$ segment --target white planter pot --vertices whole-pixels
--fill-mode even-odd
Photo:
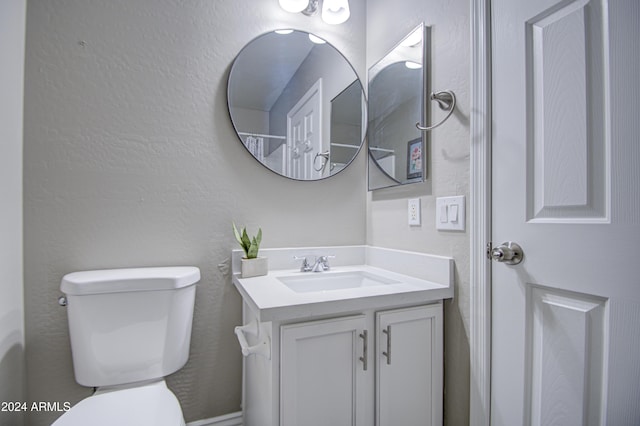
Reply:
[[[268,257],[256,257],[258,258],[251,259],[241,258],[241,274],[242,278],[246,278],[265,275],[268,273]]]

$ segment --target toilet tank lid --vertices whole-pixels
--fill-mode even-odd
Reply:
[[[81,295],[122,292],[168,290],[181,288],[197,283],[200,279],[200,269],[192,266],[178,266],[176,267],[154,267],[98,270],[74,272],[64,276],[61,283],[61,291],[69,295]]]

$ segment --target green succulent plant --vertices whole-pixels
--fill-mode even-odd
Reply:
[[[245,227],[243,227],[241,233],[238,229],[234,223],[232,223],[233,227],[234,234],[236,239],[242,248],[245,254],[245,258],[249,259],[253,259],[257,257],[258,252],[262,237],[262,232],[260,227],[257,234],[257,235],[250,239],[248,235]]]

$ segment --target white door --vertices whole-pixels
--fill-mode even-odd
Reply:
[[[369,357],[365,348],[368,343],[368,333],[364,332],[366,324],[364,315],[343,318],[287,325],[281,327],[281,412],[281,426],[325,426],[329,425],[352,426],[368,426],[365,420],[367,391],[365,381],[365,374],[372,374],[366,370]]]
[[[497,425],[640,425],[640,97],[638,74],[640,67],[640,2],[633,0],[492,0],[493,120],[492,151],[492,238],[494,247],[507,240],[521,244],[525,260],[516,266],[492,261],[492,340],[491,423]]]
[[[287,114],[287,168],[287,176],[296,179],[304,180],[321,178],[321,172],[314,169],[314,160],[317,153],[321,152],[322,139],[321,135],[322,115],[321,111],[322,101],[322,81],[320,78],[305,94]]]
[[[432,305],[378,312],[376,316],[376,346],[377,362],[376,371],[377,375],[376,388],[376,426],[385,426],[442,425],[442,396],[443,354],[442,303]]]

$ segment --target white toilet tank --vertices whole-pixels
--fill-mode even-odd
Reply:
[[[196,267],[157,267],[87,271],[66,274],[62,279],[61,290],[66,294],[70,337],[76,381],[81,385],[95,387],[118,385],[160,378],[179,370],[188,360],[196,285],[200,278],[200,270]]]

